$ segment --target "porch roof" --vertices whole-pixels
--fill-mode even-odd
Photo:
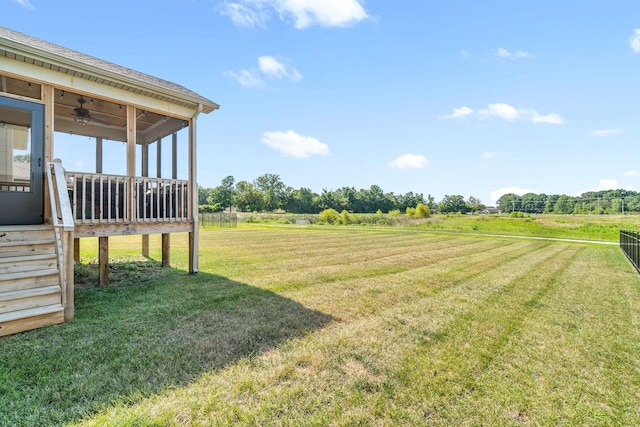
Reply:
[[[2,56],[56,71],[109,86],[195,109],[202,104],[202,112],[209,113],[219,108],[218,104],[180,85],[97,58],[33,37],[0,26],[0,56]]]

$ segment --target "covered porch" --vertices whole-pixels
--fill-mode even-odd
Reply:
[[[162,234],[163,266],[170,263],[170,233],[189,232],[189,273],[198,272],[197,175],[197,121],[200,114],[211,112],[218,108],[217,104],[179,85],[0,27],[0,196],[5,201],[0,208],[0,237],[4,228],[12,233],[0,241],[16,253],[13,242],[22,241],[29,226],[54,227],[60,289],[65,321],[73,318],[73,270],[82,237],[99,237],[100,253],[100,284],[108,284],[108,236],[141,234],[141,254],[149,256],[149,234]],[[2,267],[0,262],[0,302],[3,294]],[[2,308],[0,304],[0,335],[2,335]],[[14,292],[17,284],[6,287]],[[19,289],[28,290],[30,285],[26,284]]]

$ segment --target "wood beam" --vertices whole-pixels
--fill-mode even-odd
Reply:
[[[166,267],[170,266],[170,234],[166,233],[162,233],[162,267]]]
[[[189,139],[188,143],[189,149],[189,180],[191,193],[190,196],[189,217],[193,222],[193,228],[189,234],[189,273],[192,274],[198,273],[199,243],[198,204],[197,168],[196,124],[197,120],[197,114],[190,120],[189,127]]]
[[[83,238],[88,237],[115,236],[118,235],[130,235],[151,234],[168,233],[191,232],[193,229],[193,223],[188,221],[186,222],[146,223],[120,224],[76,224],[74,230],[75,236]]]
[[[108,260],[109,254],[109,237],[99,237],[99,286],[105,286],[109,284],[109,264]]]
[[[97,137],[96,140],[96,173],[100,173],[99,174],[103,173],[103,140],[101,137]]]
[[[127,105],[127,177],[135,177],[136,138],[136,111],[135,107],[131,105]],[[132,220],[136,219],[137,203],[135,191],[135,184],[133,179],[129,179],[129,218]]]
[[[172,179],[177,179],[177,158],[178,154],[177,145],[177,133],[174,132],[172,135]]]
[[[78,238],[74,238],[73,247],[73,256],[74,262],[80,262],[80,239]]]
[[[54,114],[54,88],[50,85],[41,85],[41,96],[44,102],[44,119],[45,123],[44,138],[44,152],[45,162],[52,162],[54,154]],[[48,188],[48,182],[45,178],[44,199],[44,216],[45,220],[52,217],[51,208],[51,203]]]
[[[142,144],[142,165],[141,169],[143,178],[149,176],[149,144]],[[147,258],[150,256],[149,243],[149,234],[144,234],[141,238],[141,250],[142,256]]]
[[[158,178],[162,178],[161,174],[162,166],[162,143],[161,139],[160,139],[156,141],[157,146],[156,155],[156,177]]]
[[[150,254],[150,242],[149,235],[144,233],[141,237],[141,247],[142,245],[141,252],[143,257],[149,258]]]

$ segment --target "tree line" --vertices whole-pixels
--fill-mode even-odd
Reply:
[[[579,196],[559,195],[555,194],[551,195],[543,194],[527,193],[521,196],[511,193],[503,195],[497,202],[497,207],[502,213],[520,212],[534,214],[609,214],[640,213],[640,193],[635,191],[618,189],[616,190],[592,191],[583,193]]]
[[[212,188],[198,187],[198,193],[200,212],[217,212],[233,208],[242,212],[267,212],[282,211],[305,214],[315,214],[328,209],[333,209],[339,212],[375,213],[379,211],[385,213],[395,211],[405,212],[422,204],[428,207],[431,213],[471,213],[480,211],[486,207],[477,197],[464,198],[460,195],[446,195],[439,203],[430,195],[425,196],[421,193],[408,192],[403,194],[386,193],[379,185],[372,185],[368,188],[356,189],[352,187],[343,187],[335,190],[323,189],[321,193],[317,193],[307,188],[294,188],[286,185],[277,174],[264,174],[252,181],[236,181],[232,175],[224,178],[218,186]]]

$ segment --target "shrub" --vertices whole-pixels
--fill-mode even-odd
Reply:
[[[416,206],[415,211],[415,216],[418,218],[429,218],[431,215],[430,208],[426,205],[422,203],[420,203]]]
[[[400,214],[400,210],[398,209],[394,209],[396,210],[392,210],[388,212],[388,215],[391,216],[399,216]]]
[[[376,215],[381,217],[383,216],[383,212],[379,209],[376,211]]]
[[[350,215],[349,215],[348,211],[344,210],[343,210],[340,215],[340,220],[343,225],[348,225],[351,221]]]
[[[217,204],[211,204],[199,205],[198,208],[199,213],[211,213],[220,212],[224,210],[220,203],[215,203]]]
[[[331,224],[333,224],[339,220],[340,216],[340,215],[335,209],[329,208],[331,209],[326,209],[319,213],[319,220],[326,223]]]
[[[416,208],[408,207],[406,209],[406,214],[408,217],[412,217],[416,215]]]

